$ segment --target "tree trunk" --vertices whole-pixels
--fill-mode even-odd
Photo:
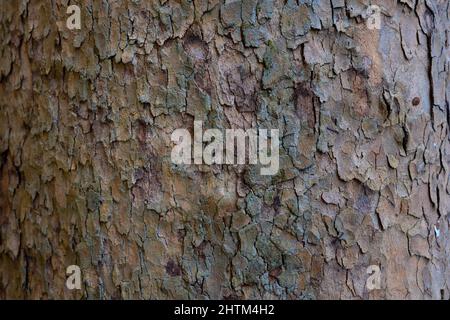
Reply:
[[[369,28],[366,10],[370,0],[293,1],[253,0],[221,2],[217,0],[121,1],[16,0],[2,2],[0,10],[0,298],[164,299],[169,298],[216,299],[228,298],[321,299],[450,299],[450,225],[449,60],[449,0],[374,1],[381,9],[381,30]],[[280,169],[275,176],[263,176],[256,165],[175,165],[171,160],[171,133],[178,128],[192,129],[194,120],[203,121],[204,128],[280,129]],[[66,287],[66,267],[79,265],[83,284],[80,290]],[[68,30],[66,8],[74,3],[81,8],[81,29]],[[380,286],[371,280],[373,266],[380,269]]]

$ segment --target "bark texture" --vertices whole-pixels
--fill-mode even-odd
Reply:
[[[235,1],[203,0],[135,1],[1,0],[0,17],[0,298],[197,298],[351,299],[355,298],[450,299],[450,209],[449,76],[450,8],[448,0],[371,1],[382,8],[382,30],[368,30],[364,18],[368,0],[255,0]],[[179,127],[192,129],[194,119],[211,128],[278,128],[281,136],[280,171],[276,176],[261,176],[256,166],[178,166],[171,163],[171,132]],[[82,267],[82,290],[67,290],[65,268],[73,263]],[[82,11],[82,30],[68,30],[66,8],[77,3]],[[368,291],[366,267],[377,264],[381,269],[381,289]]]

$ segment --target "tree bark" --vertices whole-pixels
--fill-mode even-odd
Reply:
[[[449,79],[450,56],[449,49],[450,11],[449,0],[372,1],[382,9],[380,30],[369,29],[366,23],[367,0],[298,1],[254,0],[222,2],[218,0],[120,1],[15,0],[2,2],[0,13],[0,298],[143,299],[189,298],[194,299],[250,298],[299,299],[450,299],[450,275],[449,213],[450,208]],[[201,120],[207,128],[280,129],[280,170],[275,176],[261,176],[256,166],[212,165],[174,165],[171,161],[171,133],[178,128],[193,129],[193,120]],[[66,286],[66,267],[78,264],[82,273],[82,290],[69,290]],[[81,30],[68,30],[66,8],[73,3],[81,8]],[[368,266],[380,267],[381,287],[368,290]]]

